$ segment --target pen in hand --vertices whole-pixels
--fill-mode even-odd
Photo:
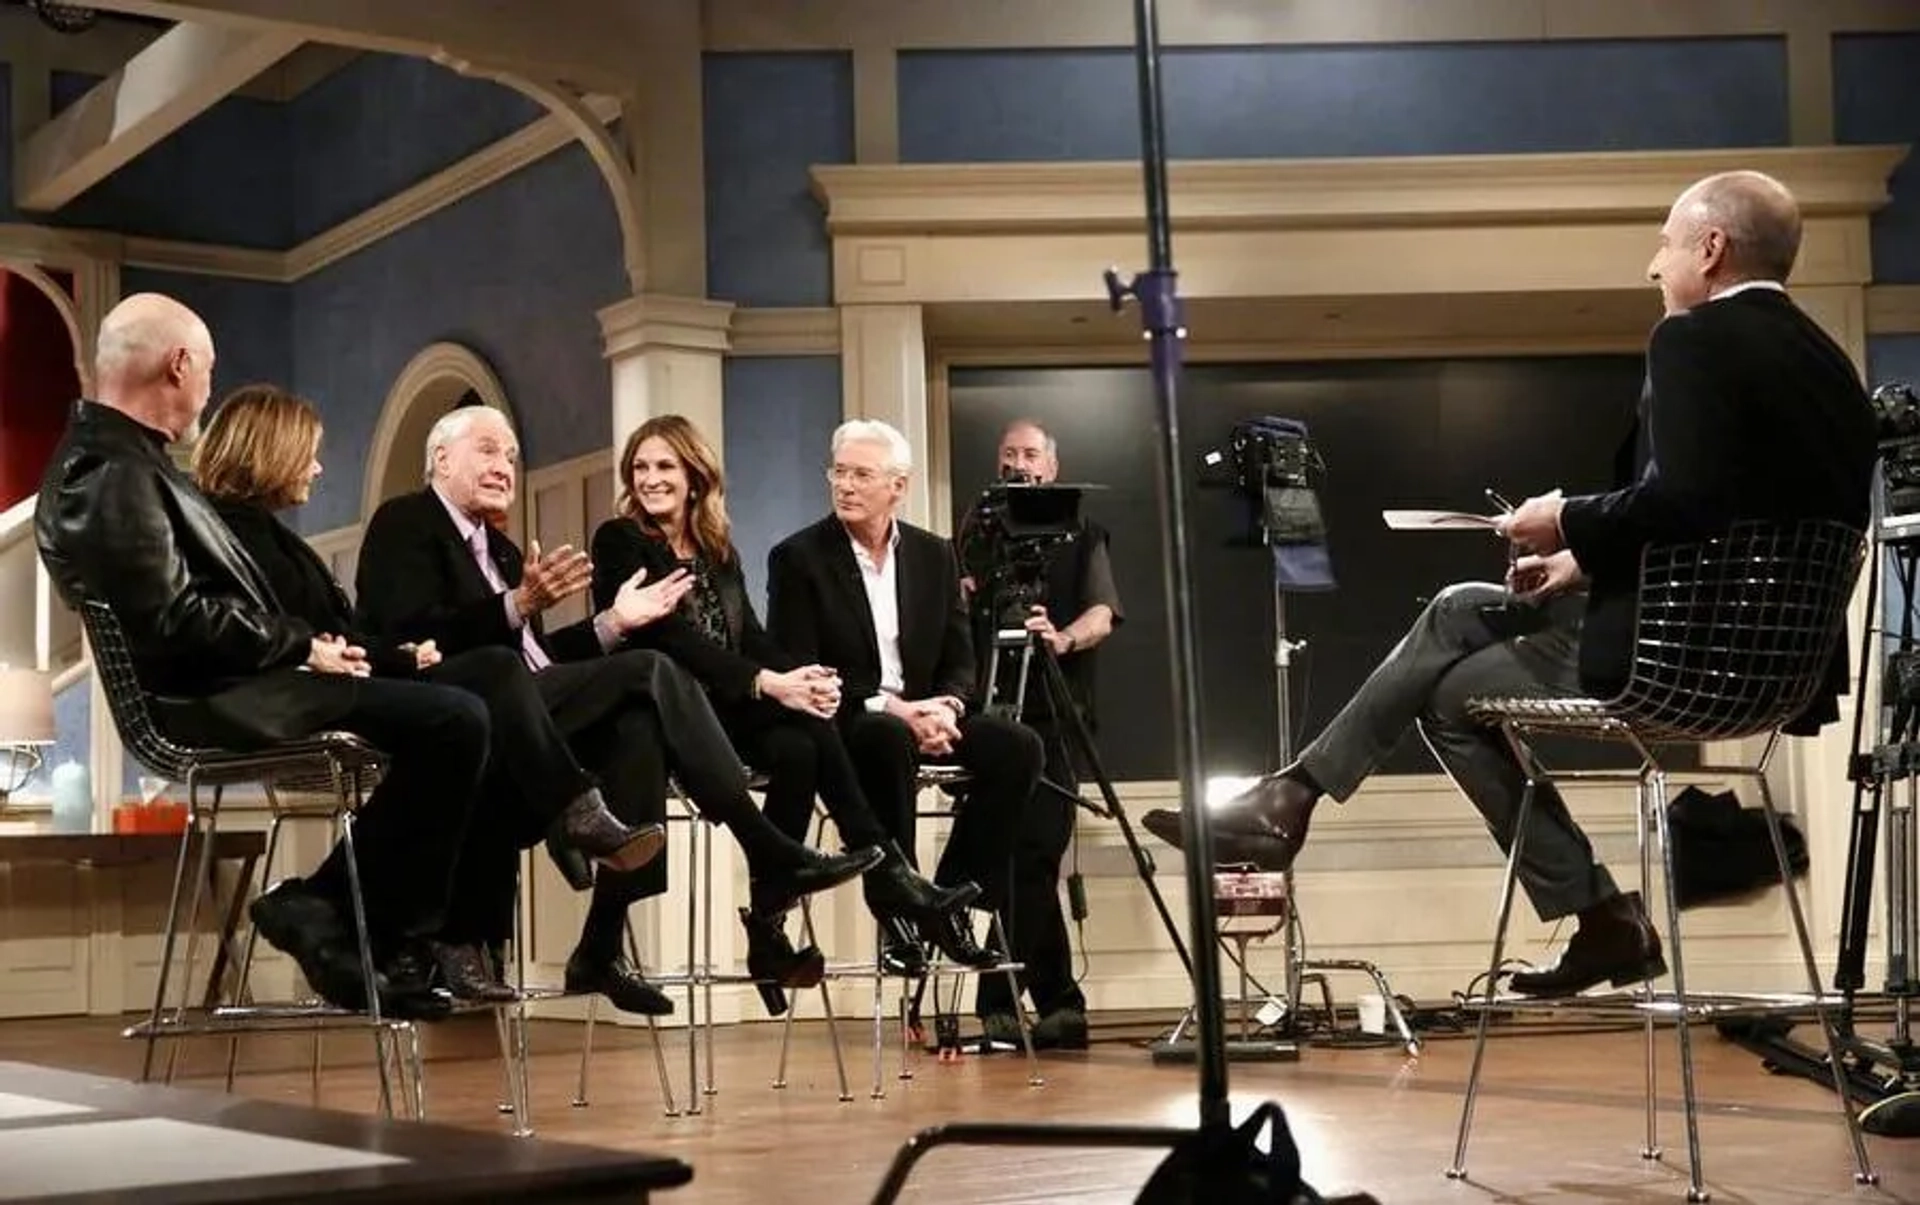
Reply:
[[[1492,488],[1487,488],[1483,491],[1488,501],[1500,508],[1502,512],[1510,514],[1516,509],[1513,504]]]

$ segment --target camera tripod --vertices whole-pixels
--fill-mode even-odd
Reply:
[[[1915,631],[1920,603],[1920,513],[1886,518],[1876,513],[1869,537],[1867,615],[1859,656],[1850,776],[1855,788],[1835,986],[1844,999],[1834,1018],[1844,1066],[1838,1069],[1867,1133],[1920,1138],[1920,1049],[1913,1036],[1914,1003],[1920,993],[1920,901],[1916,895],[1920,858],[1920,826],[1916,826],[1916,805],[1920,803],[1920,634]],[[1887,858],[1885,994],[1894,1009],[1891,1037],[1883,1042],[1868,1038],[1855,1028],[1856,999],[1866,983],[1865,966],[1876,851],[1883,809],[1886,817]],[[1825,1051],[1794,1042],[1789,1021],[1773,1018],[1721,1022],[1721,1034],[1762,1057],[1768,1067],[1832,1086],[1836,1078]],[[1873,748],[1862,749],[1870,668],[1889,640],[1896,646],[1886,658]],[[1878,596],[1882,574],[1889,560],[1902,603],[1897,635],[1883,626]]]
[[[1154,861],[1138,838],[1100,758],[1084,715],[1076,704],[1056,653],[1035,633],[1012,621],[1017,613],[1023,614],[1017,603],[988,611],[995,615],[984,695],[986,713],[1019,722],[1027,715],[1027,696],[1037,664],[1049,707],[1051,724],[1066,741],[1069,755],[1085,768],[1099,790],[1101,804],[1097,805],[1063,785],[1043,776],[1039,789],[1072,802],[1102,818],[1115,820],[1130,852],[1136,870],[1188,974],[1192,974],[1192,961],[1178,925],[1156,883]]]

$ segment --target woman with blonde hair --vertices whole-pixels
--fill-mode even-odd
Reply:
[[[849,847],[880,846],[887,857],[864,877],[865,899],[884,930],[884,958],[893,973],[916,974],[926,966],[914,930],[946,949],[953,938],[944,919],[979,893],[973,882],[945,890],[922,877],[880,824],[860,788],[857,775],[832,719],[839,705],[839,677],[826,667],[797,665],[765,632],[748,596],[725,505],[725,482],[716,453],[691,422],[680,414],[650,418],[627,437],[620,460],[619,515],[596,529],[591,544],[595,606],[604,606],[624,581],[643,567],[652,578],[684,567],[696,582],[675,613],[636,632],[632,638],[677,660],[703,684],[725,729],[745,760],[767,778],[765,813],[772,824],[797,840],[804,839],[817,793]],[[809,986],[818,981],[823,961],[817,950],[794,952],[779,919],[742,911],[749,934],[749,971],[757,978],[788,986]],[[785,1006],[771,983],[761,991],[772,1012]]]
[[[436,980],[458,999],[498,1002],[515,999],[486,952],[510,937],[518,850],[545,838],[623,871],[643,865],[664,849],[664,829],[658,824],[629,827],[614,817],[555,729],[523,662],[507,648],[474,649],[443,660],[431,643],[388,645],[355,634],[351,604],[341,586],[305,541],[277,518],[274,511],[305,503],[321,470],[318,455],[323,426],[312,404],[274,385],[248,385],[224,398],[194,451],[194,478],[262,574],[283,611],[364,648],[375,676],[418,678],[478,695],[491,721],[480,803],[471,812],[444,921],[436,932],[384,952],[387,979],[424,994]]]

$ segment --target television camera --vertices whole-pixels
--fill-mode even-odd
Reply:
[[[1033,606],[1045,601],[1047,569],[1056,550],[1078,539],[1081,531],[1080,501],[1086,486],[1037,483],[1019,470],[1011,470],[1000,480],[987,487],[967,519],[960,544],[963,572],[973,581],[973,611],[995,623],[1021,624]]]

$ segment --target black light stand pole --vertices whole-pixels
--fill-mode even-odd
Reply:
[[[1183,478],[1185,465],[1179,438],[1177,404],[1183,330],[1172,258],[1155,0],[1134,0],[1149,269],[1123,285],[1115,271],[1105,274],[1115,308],[1129,295],[1138,300],[1144,332],[1149,340],[1159,414],[1159,487],[1163,502],[1162,544],[1168,572],[1176,759],[1183,787],[1182,828],[1186,861],[1190,943],[1198,1045],[1200,1122],[1202,1130],[1230,1126],[1227,1065],[1211,870],[1213,862],[1201,751],[1200,696]]]

